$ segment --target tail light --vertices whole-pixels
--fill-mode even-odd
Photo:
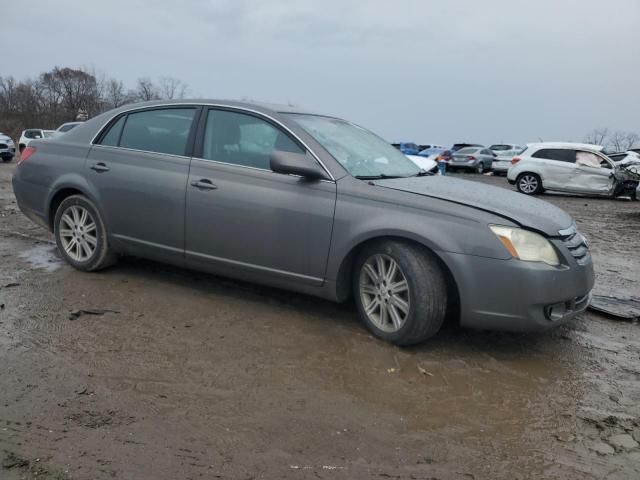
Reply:
[[[514,165],[520,161],[522,159],[518,157],[514,157],[513,159],[512,157],[511,164]]]
[[[34,147],[27,146],[22,152],[20,155],[20,159],[17,163],[17,165],[19,165],[24,162],[28,160],[36,151],[36,148]]]
[[[476,160],[476,157],[471,155],[469,155],[468,157],[467,155],[467,160],[472,160],[470,161]]]

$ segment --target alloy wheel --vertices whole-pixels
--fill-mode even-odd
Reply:
[[[90,259],[96,251],[97,245],[97,230],[95,221],[89,211],[84,207],[77,205],[71,205],[63,214],[60,219],[59,228],[59,233],[61,242],[66,254],[73,260],[79,262],[84,262]]]
[[[525,175],[520,179],[519,184],[521,190],[525,193],[530,194],[534,193],[538,188],[538,179],[533,176],[529,175]]]
[[[397,262],[387,255],[377,254],[370,257],[363,265],[360,273],[359,284],[359,292],[363,308],[368,319],[378,328],[386,332],[397,332],[405,323],[410,312],[410,305],[409,286],[406,278]]]

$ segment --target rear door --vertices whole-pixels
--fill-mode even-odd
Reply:
[[[182,261],[184,257],[184,225],[185,193],[190,161],[190,144],[195,134],[194,125],[200,109],[192,106],[176,106],[141,110],[120,116],[98,140],[98,144],[93,146],[86,163],[86,177],[97,193],[97,199],[111,236],[128,253],[171,261]]]
[[[293,281],[310,285],[321,285],[324,279],[332,231],[337,185],[332,181],[310,181],[297,176],[276,173],[270,170],[270,156],[275,149],[304,154],[306,149],[278,125],[260,115],[239,110],[219,108],[211,108],[203,113],[191,166],[187,190],[186,233],[186,256],[189,263],[220,273],[256,280]]]
[[[543,183],[546,188],[560,190],[567,190],[575,174],[576,164],[575,166],[576,154],[575,150],[570,149],[544,148],[533,153],[532,157],[539,159]]]

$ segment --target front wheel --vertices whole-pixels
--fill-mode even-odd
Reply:
[[[531,173],[523,173],[518,177],[516,182],[516,186],[519,192],[529,195],[534,195],[542,193],[543,189],[541,178],[537,174]]]
[[[479,174],[483,174],[485,170],[484,165],[481,161],[476,167],[475,171]]]
[[[95,271],[111,265],[115,260],[115,256],[108,245],[107,232],[98,210],[90,200],[81,195],[72,195],[63,200],[57,209],[54,221],[54,231],[57,247],[67,262],[77,269],[84,271]]]
[[[443,273],[434,256],[423,248],[399,241],[379,241],[363,250],[356,261],[353,280],[353,288],[356,304],[361,318],[367,328],[377,337],[394,344],[402,346],[419,343],[437,334],[445,318],[447,301],[447,290]]]

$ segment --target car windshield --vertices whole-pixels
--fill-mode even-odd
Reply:
[[[413,162],[392,146],[371,132],[360,127],[340,119],[304,114],[287,114],[317,141],[354,177],[376,178],[395,177],[405,177],[418,175],[421,171]]]
[[[43,134],[44,134],[44,138],[51,138],[56,136],[56,132],[54,131],[44,131]]]
[[[491,150],[496,151],[507,151],[512,150],[512,146],[510,145],[492,145],[490,148]]]

